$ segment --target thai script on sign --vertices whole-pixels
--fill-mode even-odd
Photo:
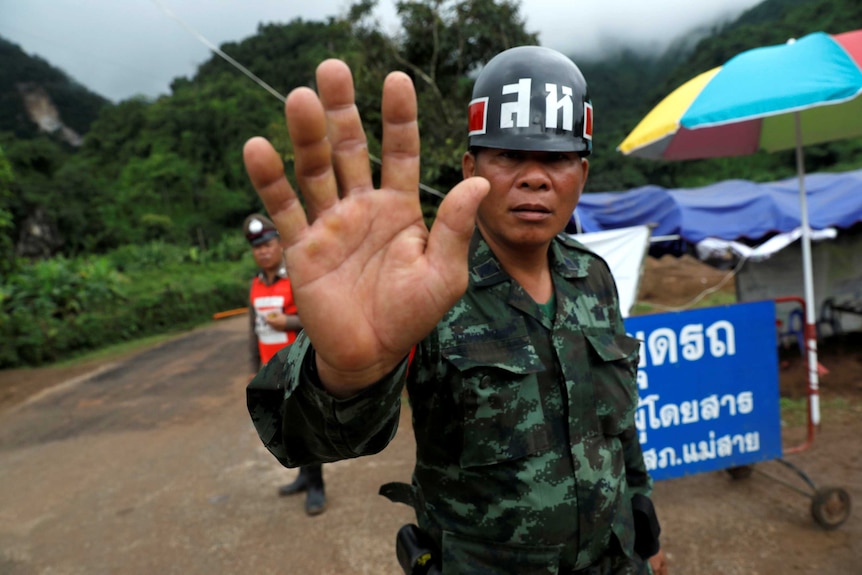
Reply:
[[[678,332],[668,326],[655,329],[646,334],[643,330],[637,332],[632,336],[641,341],[638,367],[637,382],[639,389],[648,389],[648,373],[643,369],[650,366],[657,367],[667,364],[676,364],[682,361],[695,362],[708,355],[715,358],[729,357],[736,354],[735,331],[733,324],[726,320],[719,320],[706,327],[701,323],[686,325]]]
[[[652,448],[644,451],[643,456],[646,467],[648,471],[686,464],[731,457],[735,454],[742,454],[760,451],[760,432],[750,432],[731,435],[727,434],[717,438],[715,431],[709,431],[709,439],[683,444],[681,448],[681,455],[674,447],[664,447],[658,450]]]
[[[650,394],[640,398],[635,416],[635,422],[641,444],[647,443],[647,429],[658,429],[718,419],[723,413],[730,416],[745,415],[754,412],[754,396],[752,391],[744,391],[737,394],[725,394],[720,397],[716,394],[712,394],[703,398],[675,403],[667,403],[659,407],[656,402],[661,398],[658,394]]]
[[[647,469],[655,481],[725,468],[751,464],[782,455],[779,401],[777,343],[775,324],[775,304],[771,300],[629,317],[625,319],[626,332],[640,341],[637,380],[639,401],[632,417],[641,444]]]

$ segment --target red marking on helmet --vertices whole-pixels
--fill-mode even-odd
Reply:
[[[469,105],[468,113],[469,123],[469,135],[482,134],[486,134],[487,112],[488,97],[473,100]]]
[[[593,130],[593,108],[590,103],[584,102],[584,138],[588,140],[592,140]]]

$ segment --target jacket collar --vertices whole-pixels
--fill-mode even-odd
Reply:
[[[551,242],[549,249],[550,264],[554,272],[567,279],[582,278],[588,276],[588,268],[592,257],[590,251],[580,243],[566,235],[560,233]],[[502,267],[498,259],[482,236],[477,227],[472,237],[468,256],[470,276],[470,283],[477,287],[489,287],[511,279]]]

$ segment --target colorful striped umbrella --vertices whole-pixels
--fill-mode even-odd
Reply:
[[[802,242],[811,419],[815,425],[819,423],[815,301],[803,153],[803,146],[862,135],[862,29],[835,35],[816,32],[782,45],[757,48],[740,53],[721,66],[699,75],[675,90],[650,111],[617,148],[622,154],[653,159],[678,160],[747,155],[759,150],[774,151],[795,148],[799,181]]]
[[[801,146],[862,135],[862,30],[833,35],[817,32],[782,45],[752,49],[735,56],[724,65],[703,73],[682,85],[651,110],[618,147],[623,154],[645,158],[675,160],[746,155],[762,149],[770,152],[794,148],[800,143],[796,138],[795,121],[797,114],[801,125]]]

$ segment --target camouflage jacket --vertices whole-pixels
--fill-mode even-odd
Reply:
[[[408,370],[406,359],[390,376],[345,401],[332,398],[315,382],[313,350],[304,335],[270,362],[248,387],[248,408],[262,441],[281,463],[289,467],[373,454],[383,449],[396,432],[404,383],[409,392],[418,457],[412,481],[418,523],[443,547],[444,572],[464,572],[464,565],[496,567],[497,572],[554,573],[585,568],[610,551],[616,538],[624,554],[632,556],[634,532],[630,498],[636,491],[649,496],[651,484],[634,427],[638,341],[625,334],[615,285],[606,262],[573,240],[561,235],[551,245],[549,254],[556,297],[556,319],[550,320],[526,292],[506,274],[484,240],[476,232],[471,245],[469,289],[418,348]]]

